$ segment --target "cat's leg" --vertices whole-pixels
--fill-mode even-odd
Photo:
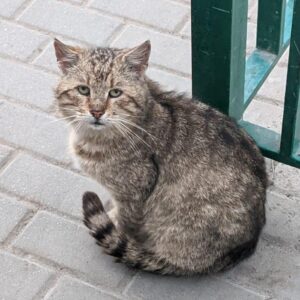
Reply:
[[[86,192],[83,196],[83,205],[84,223],[90,230],[90,234],[97,240],[97,244],[104,248],[104,251],[108,254],[116,258],[118,262],[123,262],[129,266],[147,271],[156,272],[163,274],[175,274],[180,275],[184,273],[184,272],[176,267],[169,264],[166,258],[159,257],[154,253],[145,249],[139,245],[131,238],[117,228],[105,211],[103,206],[100,200],[96,194],[91,192]]]

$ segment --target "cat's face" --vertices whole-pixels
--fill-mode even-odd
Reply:
[[[72,124],[76,130],[83,129],[85,130],[96,131],[114,128],[120,131],[125,130],[131,120],[135,121],[144,114],[147,91],[144,74],[147,67],[150,53],[150,42],[148,41],[139,46],[132,49],[117,49],[107,48],[85,49],[68,46],[55,39],[54,44],[57,60],[63,73],[61,80],[56,90],[56,95],[59,110],[70,124]]]

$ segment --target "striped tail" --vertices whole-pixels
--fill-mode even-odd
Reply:
[[[89,229],[91,234],[96,240],[98,245],[100,245],[108,255],[115,257],[117,262],[122,262],[129,266],[147,271],[160,273],[163,274],[176,273],[173,267],[168,264],[165,259],[155,257],[154,254],[140,247],[132,240],[117,228],[113,223],[105,211],[100,199],[94,192],[85,192],[83,196],[83,207],[84,223]]]

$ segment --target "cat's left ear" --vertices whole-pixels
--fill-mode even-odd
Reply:
[[[69,68],[70,68],[75,65],[78,61],[79,57],[79,54],[83,51],[79,47],[75,47],[67,45],[63,43],[57,39],[54,40],[54,45],[57,61],[60,68],[64,74],[66,74]]]
[[[148,40],[136,47],[128,50],[122,55],[122,59],[125,60],[128,65],[132,68],[139,73],[144,73],[146,70],[148,66],[149,59],[151,50],[151,44],[149,40]]]

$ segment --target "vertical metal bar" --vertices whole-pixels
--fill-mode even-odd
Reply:
[[[289,43],[290,38],[291,34],[292,21],[293,17],[294,1],[295,0],[286,0],[285,18],[284,35],[283,39],[283,43]]]
[[[296,139],[299,139],[300,129],[299,111],[300,91],[300,28],[299,24],[300,16],[300,0],[295,0],[294,7],[293,21],[291,37],[290,44],[290,49],[286,90],[284,108],[283,124],[282,128],[281,141],[281,147],[280,151],[281,155],[288,157],[292,156],[297,144]]]
[[[293,159],[295,159],[299,161],[300,163],[300,100],[298,96],[298,102],[297,113],[295,127],[294,141],[293,146]]]
[[[192,0],[192,54],[193,88],[193,95],[202,101],[237,119],[241,118],[243,111],[244,85],[245,75],[245,53],[247,30],[247,13],[248,5],[247,0]]]
[[[284,24],[286,4],[286,0],[259,0],[258,10],[257,33],[257,48],[263,50],[270,52],[274,54],[278,54],[283,44],[284,32]]]

